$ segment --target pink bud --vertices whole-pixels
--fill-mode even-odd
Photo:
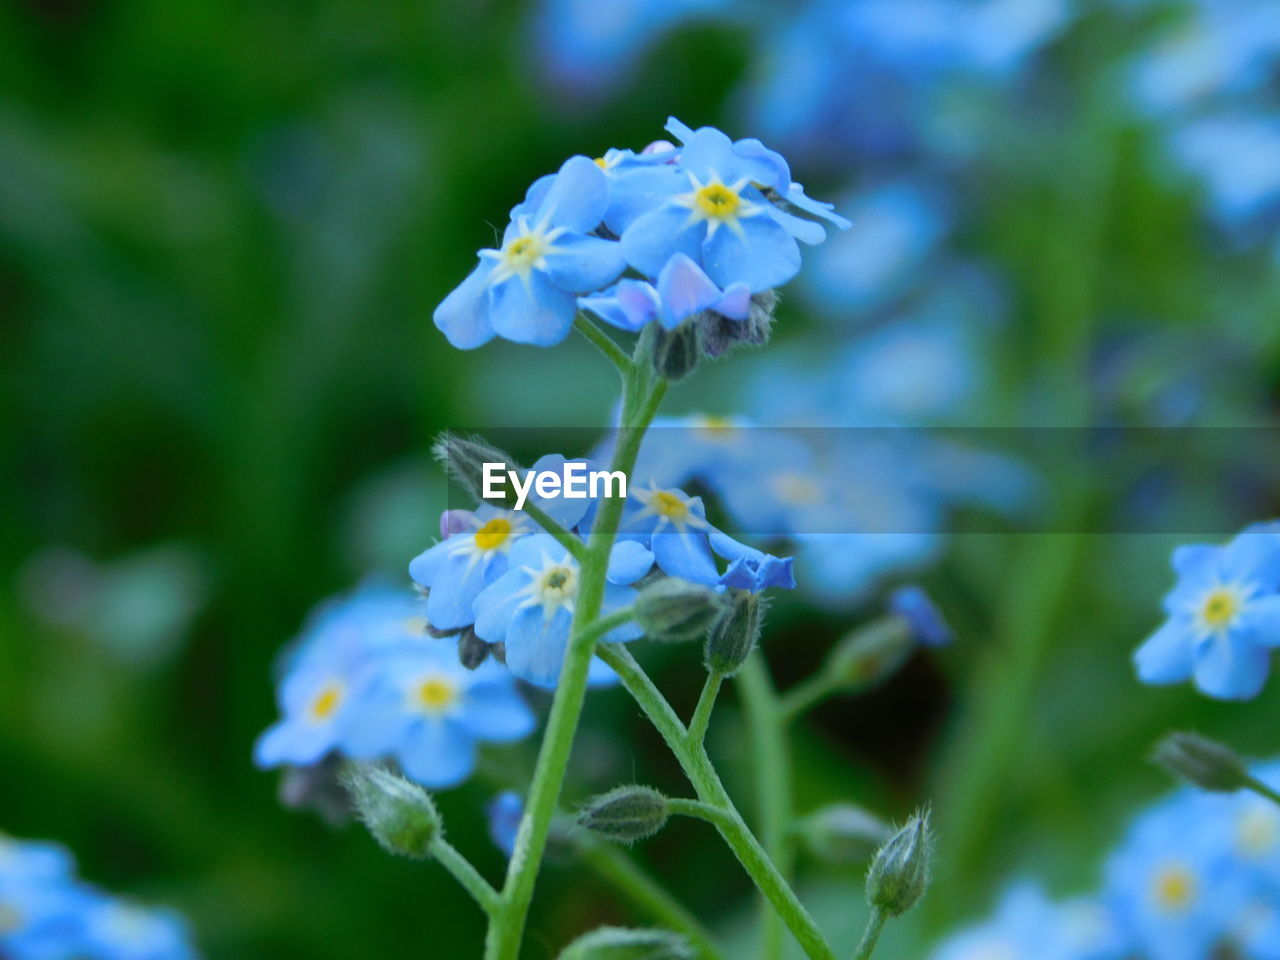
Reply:
[[[656,140],[645,146],[641,152],[642,155],[650,155],[670,152],[676,150],[676,145],[670,141],[666,140]]]
[[[445,538],[457,533],[470,529],[474,526],[474,514],[467,510],[456,509],[444,511],[441,515],[440,520],[441,536]]]

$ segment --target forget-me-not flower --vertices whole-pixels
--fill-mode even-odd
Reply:
[[[556,345],[568,335],[577,311],[577,295],[601,288],[616,278],[625,267],[618,242],[593,235],[605,216],[609,192],[604,172],[594,161],[578,155],[567,160],[556,175],[535,181],[523,202],[514,208],[500,248],[481,250],[479,266],[435,310],[434,321],[454,346],[464,349],[476,348],[496,336],[518,342],[544,346]]]
[[[735,321],[742,321],[747,318],[751,303],[751,291],[745,283],[737,283],[724,290],[720,289],[693,260],[683,253],[675,253],[661,270],[655,283],[627,278],[599,294],[580,298],[580,305],[614,326],[627,331],[637,331],[653,320],[668,330],[675,329],[690,317],[709,310]]]
[[[514,791],[504,791],[493,798],[487,807],[489,835],[494,844],[509,857],[513,852],[517,835],[524,811],[524,803],[522,797]]]
[[[1138,676],[1145,683],[1168,684],[1192,679],[1201,692],[1220,699],[1247,699],[1258,695],[1269,672],[1271,650],[1280,645],[1280,536],[1270,525],[1255,525],[1222,546],[1200,544],[1178,547],[1171,560],[1179,581],[1163,602],[1168,620],[1133,654]]]

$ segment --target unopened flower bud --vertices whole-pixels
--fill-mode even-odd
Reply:
[[[663,379],[673,382],[685,379],[696,367],[700,359],[700,349],[698,325],[690,320],[671,330],[657,326],[653,335],[653,350],[652,357],[654,369]]]
[[[882,681],[894,673],[906,660],[915,648],[915,642],[909,625],[903,617],[892,616],[871,623],[846,635],[834,647],[823,669],[834,682],[847,689],[854,690],[866,688]]]
[[[391,854],[418,860],[429,859],[431,844],[442,833],[443,825],[437,809],[429,794],[420,787],[380,766],[351,764],[344,770],[343,783],[350,794],[358,814],[378,843]]]
[[[593,798],[578,812],[578,824],[606,839],[627,844],[653,836],[664,827],[671,815],[667,798],[652,788],[640,785],[625,785]]]
[[[803,820],[799,826],[799,834],[805,846],[813,856],[832,864],[845,865],[866,863],[889,838],[892,830],[887,823],[860,807],[850,804],[834,804],[818,810]]]
[[[1176,777],[1208,791],[1230,793],[1247,786],[1250,775],[1242,758],[1228,746],[1193,733],[1177,732],[1166,736],[1157,745],[1152,755],[1154,762]]]
[[[869,903],[888,917],[895,917],[911,909],[923,896],[929,883],[932,840],[928,811],[922,811],[914,816],[879,848],[868,872],[866,890]]]
[[[519,466],[511,455],[478,437],[464,437],[451,431],[445,431],[438,436],[432,448],[433,455],[445,468],[451,478],[476,500],[507,508],[514,508],[517,496],[507,477],[508,471],[519,471]],[[494,484],[500,495],[486,497],[485,464],[501,464],[501,471],[494,471],[501,482]]]
[[[778,296],[774,291],[768,290],[753,295],[746,319],[736,320],[711,311],[701,314],[698,319],[701,347],[706,356],[716,359],[738,345],[757,346],[766,343],[770,337]]]
[[[745,590],[732,590],[728,595],[728,606],[709,631],[704,649],[704,663],[708,672],[730,676],[745,662],[755,648],[760,635],[767,604],[759,595]]]
[[[676,933],[660,929],[632,929],[613,927],[603,927],[586,934],[571,943],[559,956],[559,960],[692,960],[697,954],[686,938]]]
[[[458,654],[461,665],[469,670],[475,670],[485,662],[489,655],[491,648],[489,643],[478,636],[473,628],[469,626],[463,629],[458,636]]]
[[[667,577],[653,582],[641,591],[634,604],[635,620],[649,638],[664,641],[684,641],[696,639],[706,634],[723,612],[724,606],[720,595],[704,586],[673,577]]]
[[[476,524],[475,515],[471,510],[455,509],[450,509],[442,512],[439,525],[441,538],[447,538],[453,534],[475,529]]]

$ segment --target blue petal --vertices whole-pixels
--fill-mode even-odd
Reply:
[[[314,724],[301,720],[284,719],[273,725],[259,737],[254,747],[254,761],[257,766],[265,768],[286,764],[297,765],[309,765],[319,761],[334,745],[333,726]]]
[[[543,498],[532,491],[530,499],[561,526],[572,529],[581,521],[591,502],[590,498],[571,498],[559,495],[551,498]],[[598,468],[593,461],[583,458],[575,458],[572,462],[557,453],[540,457],[533,465],[531,470],[537,473],[555,473],[563,479],[566,464],[570,462],[584,464],[587,473]]]
[[[664,325],[669,329],[676,327],[685,319],[712,306],[720,297],[721,291],[691,258],[681,253],[675,253],[663,268],[657,278],[656,289],[665,310]]]
[[[602,607],[602,614],[607,615],[631,605],[635,601],[636,595],[635,588],[607,583],[605,589]],[[609,631],[601,639],[604,643],[626,642],[643,637],[643,630],[632,620]]]
[[[735,231],[722,226],[703,243],[703,263],[709,277],[722,287],[737,283],[746,283],[755,293],[782,285],[795,276],[800,267],[800,251],[795,239],[782,227],[769,217],[758,215],[740,219],[741,236]]]
[[[610,180],[608,209],[604,218],[605,224],[614,235],[620,236],[641,216],[664,203],[674,195],[688,190],[689,182],[674,165],[633,162],[617,171]]]
[[[658,566],[669,575],[704,584],[713,584],[718,581],[719,575],[708,544],[706,535],[689,531],[681,533],[668,529],[652,535],[651,545]]]
[[[1222,548],[1211,544],[1190,544],[1178,546],[1174,550],[1171,557],[1171,563],[1174,570],[1179,576],[1188,577],[1202,577],[1210,571],[1210,566]]]
[[[490,643],[505,642],[509,625],[517,608],[524,598],[520,593],[529,582],[529,575],[520,569],[512,569],[486,588],[477,596],[473,605],[475,620],[474,628],[477,635]]]
[[[474,684],[465,694],[464,708],[457,721],[476,739],[503,742],[520,739],[533,731],[536,722],[533,714],[519,695],[509,677],[503,677],[501,681]]]
[[[452,548],[446,539],[432,546],[411,561],[409,567],[409,574],[412,580],[419,585],[426,588],[432,587],[445,570]]]
[[[566,161],[560,169],[553,184],[542,201],[534,225],[547,222],[554,226],[562,226],[579,233],[589,233],[597,228],[603,219],[608,202],[608,184],[603,170],[592,160],[583,156],[575,156]]]
[[[1280,596],[1272,594],[1255,598],[1248,601],[1240,615],[1240,627],[1255,645],[1266,647],[1280,647]]]
[[[641,543],[635,540],[621,540],[614,545],[611,553],[607,573],[607,579],[614,584],[630,584],[641,578],[651,569],[654,562],[654,554]]]
[[[512,277],[489,288],[489,318],[496,333],[509,340],[541,346],[552,346],[562,341],[571,330],[576,312],[576,299],[572,294],[557,288],[543,272],[535,270],[530,274],[527,284],[518,277]]]
[[[702,241],[706,231],[705,225],[690,222],[689,210],[670,204],[666,204],[637,219],[621,237],[622,253],[631,266],[648,276],[656,276],[674,254],[682,253],[696,261],[701,258]]]
[[[547,253],[547,273],[553,283],[561,289],[583,293],[603,287],[615,280],[626,267],[619,242],[578,234],[566,234],[553,242],[554,252]]]
[[[412,730],[396,753],[396,758],[406,776],[424,786],[437,789],[454,786],[464,781],[474,767],[475,752],[473,739],[457,724],[442,718],[425,718]]]
[[[593,657],[591,663],[588,674],[588,686],[594,688],[612,687],[620,684],[620,679],[616,672],[598,657]]]
[[[344,753],[354,759],[369,760],[388,755],[400,744],[407,728],[412,724],[414,717],[407,712],[402,689],[384,688],[357,695],[348,709],[344,711],[340,722],[338,741]]]
[[[427,618],[431,625],[441,630],[455,630],[470,625],[474,620],[474,606],[476,598],[492,581],[505,571],[505,557],[495,555],[486,560],[478,560],[473,563],[470,556],[457,552],[450,557],[443,573],[429,593],[426,606]]]
[[[492,339],[495,333],[488,316],[488,301],[485,295],[487,281],[494,265],[490,258],[482,258],[479,264],[458,287],[454,289],[436,309],[433,316],[434,323],[441,330],[452,345],[460,349],[474,349]]]
[[[826,238],[826,231],[821,225],[809,220],[803,219],[771,205],[767,208],[766,213],[789,233],[800,241],[810,245],[821,244]]]
[[[1252,582],[1273,590],[1280,585],[1280,538],[1273,533],[1246,531],[1238,535],[1222,550],[1217,559],[1217,569],[1225,582]]]
[[[1233,700],[1251,699],[1259,693],[1265,683],[1269,668],[1269,652],[1246,641],[1236,632],[1214,635],[1196,651],[1194,669],[1195,683],[1200,690],[1215,698]]]
[[[665,125],[664,129],[682,143],[687,143],[689,139],[693,136],[694,130],[673,116],[669,116]]]
[[[751,290],[748,284],[743,283],[731,284],[725,291],[723,295],[713,306],[714,311],[733,320],[743,320],[748,317],[751,304]]]
[[[516,612],[507,631],[506,644],[507,665],[515,675],[538,686],[554,687],[558,680],[563,666],[572,616],[562,607],[548,621],[541,606],[530,606]]]
[[[1166,622],[1135,651],[1133,658],[1138,677],[1142,682],[1150,684],[1168,684],[1184,681],[1193,674],[1193,651],[1192,640],[1186,623],[1178,617]]]
[[[753,182],[771,187],[780,194],[786,195],[792,186],[790,169],[788,164],[781,154],[767,147],[757,138],[745,138],[735,142],[733,146],[735,152],[742,161],[751,165],[750,177]]]
[[[510,212],[509,220],[513,223],[522,217],[527,218],[532,224],[537,222],[537,215],[545,200],[552,186],[556,181],[556,174],[547,174],[534,181],[527,190],[524,201],[512,208]]]
[[[788,203],[805,212],[829,221],[840,229],[845,230],[849,229],[852,225],[851,221],[835,212],[834,204],[813,199],[808,197],[799,183],[792,183],[785,193],[785,198]]]
[[[635,332],[641,329],[647,320],[634,321],[625,309],[617,296],[615,288],[600,295],[579,298],[578,303],[580,308],[595,314],[598,318],[615,327],[630,332]],[[625,283],[634,281],[622,281]]]

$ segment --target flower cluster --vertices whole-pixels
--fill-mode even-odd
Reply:
[[[509,670],[493,660],[468,671],[459,661],[457,641],[427,636],[424,603],[409,592],[380,587],[368,587],[322,606],[289,656],[278,691],[282,718],[261,736],[254,748],[257,765],[315,767],[333,752],[354,760],[393,759],[408,777],[429,787],[449,787],[464,781],[473,770],[477,743],[515,741],[533,732],[536,719],[519,694]]]
[[[1269,523],[1250,526],[1225,545],[1194,544],[1177,548],[1171,560],[1179,580],[1164,600],[1167,621],[1135,651],[1134,660],[1139,678],[1149,684],[1170,684],[1191,680],[1204,694],[1221,699],[1249,699],[1260,693],[1268,675],[1272,650],[1280,644],[1280,525]]]
[[[566,546],[540,530],[525,514],[484,504],[473,511],[449,511],[441,530],[443,538],[412,561],[409,569],[412,579],[427,595],[425,611],[433,631],[470,635],[497,648],[512,674],[543,688],[555,686],[563,663],[580,581],[580,565]],[[741,543],[714,527],[707,519],[701,500],[672,485],[638,482],[633,473],[617,539],[612,550],[603,607],[604,615],[630,605],[636,596],[636,583],[659,576],[675,577],[721,590],[733,588],[756,592],[771,587],[794,588],[790,559],[777,558]],[[585,543],[598,511],[598,501],[558,499],[544,504],[574,537]],[[639,627],[630,622],[606,632],[603,642],[625,642],[640,637]],[[566,462],[559,456],[540,459],[535,468],[548,471]],[[592,679],[607,682],[612,672],[597,660]]]
[[[9,960],[193,960],[197,955],[190,942],[185,920],[170,910],[140,906],[111,896],[77,879],[73,858],[65,849],[55,844],[17,840],[0,835],[0,955]]]
[[[713,127],[694,130],[672,118],[666,128],[680,143],[660,141],[640,152],[612,149],[594,161],[581,155],[568,159],[557,173],[538,179],[511,213],[500,248],[480,250],[478,266],[436,309],[434,321],[454,346],[471,350],[496,337],[541,346],[553,346],[566,338],[581,307],[623,330],[636,331],[654,321],[671,330],[691,320],[747,334],[751,300],[789,281],[801,266],[798,242],[821,243],[826,232],[811,216],[847,227],[830,205],[811,200],[792,178],[785,159],[753,138],[735,141]]]
[[[1280,806],[1253,793],[1219,794],[1183,788],[1138,815],[1106,864],[1104,886],[1098,897],[1051,904],[1036,887],[1020,883],[1005,896],[993,920],[950,937],[931,954],[932,960],[976,960],[997,956],[1011,960],[1203,960],[1207,957],[1228,956],[1249,960],[1273,960],[1280,942]],[[1280,786],[1280,765],[1273,762],[1254,770],[1255,777],[1272,787]]]

